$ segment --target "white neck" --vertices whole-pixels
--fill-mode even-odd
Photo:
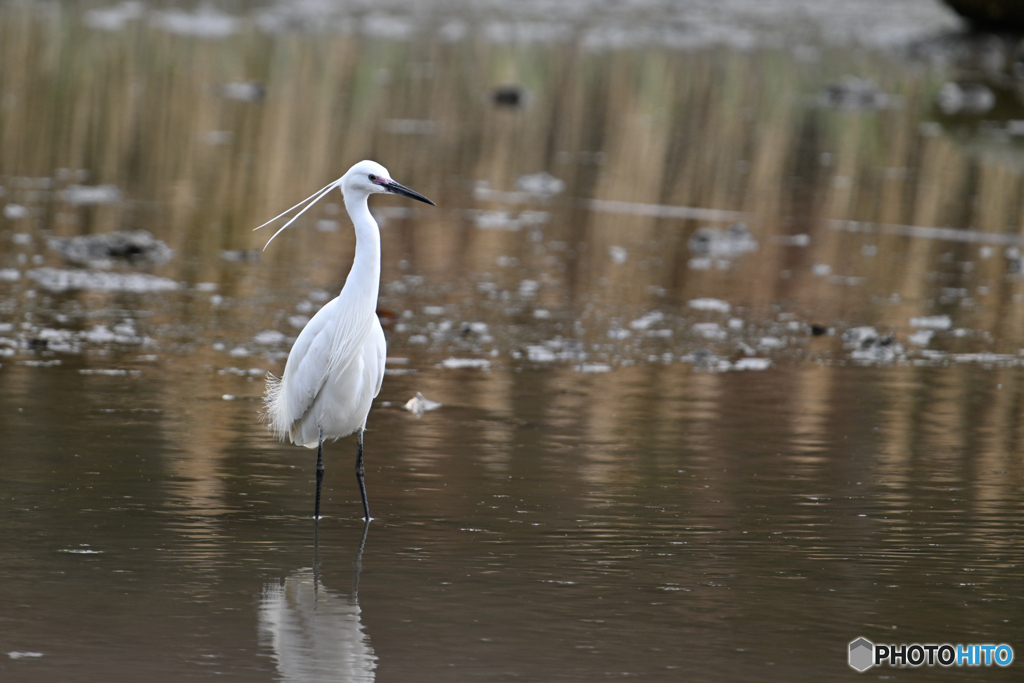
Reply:
[[[347,211],[353,222],[356,234],[356,248],[352,267],[341,292],[340,297],[349,301],[351,306],[367,309],[361,313],[368,315],[375,314],[379,288],[381,266],[380,264],[381,250],[379,229],[368,208],[367,195],[359,194],[353,198],[345,197],[344,201]]]

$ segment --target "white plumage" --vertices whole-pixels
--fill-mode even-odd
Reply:
[[[323,473],[322,442],[358,433],[356,470],[366,519],[370,517],[365,491],[362,456],[362,435],[372,401],[379,393],[384,375],[386,342],[376,311],[380,274],[380,232],[368,208],[368,195],[375,193],[395,193],[434,205],[432,201],[393,181],[387,169],[375,162],[365,160],[356,164],[343,176],[271,221],[281,217],[302,206],[307,205],[271,237],[271,241],[314,204],[336,187],[341,187],[345,205],[356,232],[356,249],[352,267],[340,294],[321,308],[305,326],[290,351],[282,378],[268,376],[265,401],[265,416],[278,439],[288,438],[295,444],[318,448],[315,517],[319,518],[319,500]]]

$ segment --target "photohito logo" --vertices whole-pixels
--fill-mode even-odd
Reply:
[[[886,664],[890,666],[933,666],[937,664],[944,667],[954,666],[1008,666],[1012,663],[1014,655],[1013,650],[1009,645],[977,644],[970,645],[932,644],[886,645],[873,643],[865,638],[861,637],[849,643],[848,664],[861,673],[871,667]]]

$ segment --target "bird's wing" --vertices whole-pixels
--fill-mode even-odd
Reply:
[[[374,324],[371,333],[376,339],[376,344],[377,370],[378,372],[376,385],[374,393],[374,398],[379,394],[385,373],[386,357],[386,340],[379,319],[375,316]]]
[[[335,301],[339,302],[333,313],[334,320],[330,338],[330,359],[324,370],[323,382],[330,376],[340,377],[356,359],[362,356],[364,343],[375,321],[379,325],[374,308],[361,310],[366,307],[349,305],[339,296]]]
[[[334,315],[338,300],[334,299],[323,306],[305,326],[290,351],[281,388],[270,411],[275,431],[286,433],[290,431],[294,423],[305,415],[326,380],[331,355]]]
[[[375,323],[379,327],[375,312],[371,309],[368,313],[347,304],[340,296],[323,306],[304,327],[289,353],[283,378],[277,385],[268,384],[267,411],[273,429],[281,439],[290,433],[297,421],[302,420],[327,381],[342,376],[354,360],[363,354],[363,346]],[[376,387],[378,392],[383,374],[384,334],[380,330],[378,339],[379,373]]]

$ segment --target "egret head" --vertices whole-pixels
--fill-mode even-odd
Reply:
[[[374,161],[364,160],[351,167],[341,180],[342,194],[348,197],[361,193],[366,195],[374,193],[390,193],[404,196],[433,205],[435,203],[422,195],[405,187],[391,179],[390,174],[386,168]]]
[[[255,229],[259,229],[303,206],[299,212],[285,223],[268,241],[264,249],[284,230],[321,199],[336,188],[340,187],[344,196],[348,199],[359,197],[364,201],[371,193],[390,193],[404,196],[436,206],[434,202],[392,180],[386,168],[376,162],[365,160],[356,164],[344,175],[293,207]]]

